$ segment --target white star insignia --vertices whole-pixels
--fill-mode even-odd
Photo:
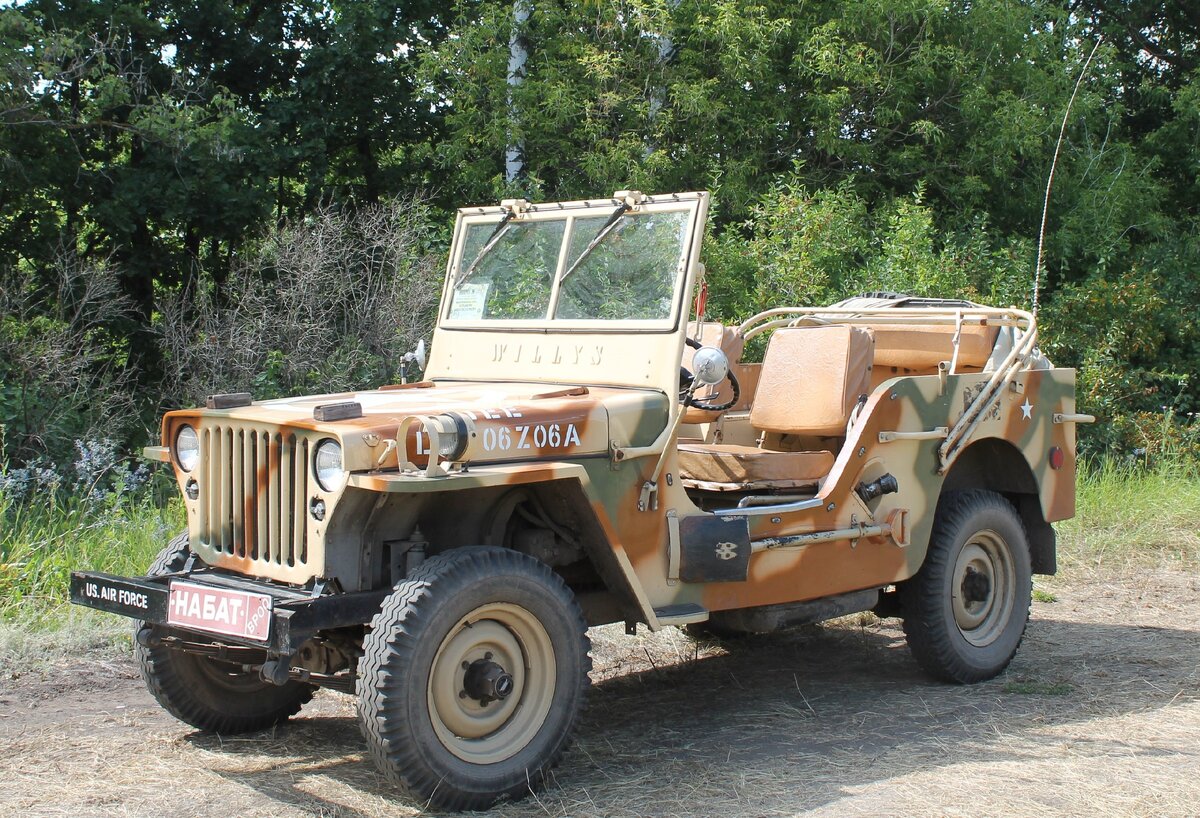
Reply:
[[[1022,410],[1022,419],[1031,419],[1031,413],[1034,406],[1029,401],[1027,397],[1023,404],[1019,408]]]

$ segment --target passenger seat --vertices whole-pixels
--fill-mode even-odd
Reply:
[[[686,486],[713,491],[736,491],[793,488],[818,484],[834,464],[834,452],[827,450],[803,450],[802,443],[805,439],[837,437],[843,435],[855,403],[869,388],[874,339],[872,331],[844,325],[784,328],[771,335],[750,417],[751,426],[763,433],[763,444],[758,447],[695,443],[679,443],[680,474]]]

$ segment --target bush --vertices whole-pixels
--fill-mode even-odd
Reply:
[[[174,486],[165,475],[155,482],[145,464],[135,464],[120,456],[117,444],[111,440],[74,441],[75,459],[67,468],[58,469],[44,462],[18,468],[0,468],[0,619],[35,619],[65,602],[70,572],[81,568],[127,574],[141,574],[167,539],[185,526],[180,502],[160,502]]]
[[[110,331],[114,324],[130,314],[129,304],[118,291],[118,271],[110,264],[85,264],[68,252],[61,253],[42,284],[11,271],[0,279],[0,469],[9,461],[38,469],[49,463],[71,463],[73,440],[124,436],[137,426],[132,372],[127,367],[127,344]]]
[[[780,182],[754,207],[753,218],[739,229],[729,229],[711,241],[707,253],[711,271],[713,314],[726,318],[745,318],[752,312],[777,306],[824,305],[863,292],[887,290],[917,295],[950,298],[960,297],[1000,305],[1028,305],[1031,295],[1032,247],[1026,242],[998,242],[989,232],[986,219],[979,218],[962,229],[942,234],[936,229],[933,210],[925,204],[923,187],[919,185],[912,196],[893,199],[871,206],[848,184],[812,192],[794,180]]]
[[[160,389],[165,407],[196,404],[212,393],[246,391],[261,399],[304,393],[322,393],[372,387],[395,380],[400,356],[431,331],[440,280],[438,259],[428,251],[434,234],[430,212],[419,199],[406,199],[349,212],[326,207],[301,223],[274,229],[236,264],[224,282],[204,277],[194,289],[161,300],[155,328],[168,366]]]
[[[1044,347],[1055,364],[1078,368],[1077,403],[1081,410],[1097,415],[1098,423],[1081,431],[1081,447],[1086,456],[1106,454],[1119,460],[1128,457],[1194,456],[1197,452],[1197,413],[1200,409],[1195,389],[1200,379],[1200,337],[1192,308],[1200,294],[1200,285],[1173,284],[1151,264],[1107,276],[1101,270],[1079,283],[1064,286],[1048,301],[1042,315]]]

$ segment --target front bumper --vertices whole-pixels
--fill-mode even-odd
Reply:
[[[70,583],[70,599],[72,603],[132,618],[171,632],[187,633],[217,643],[259,648],[273,654],[288,656],[295,654],[304,643],[321,631],[368,624],[380,608],[390,589],[363,592],[314,594],[306,590],[283,587],[209,569],[201,569],[160,576],[122,577],[96,572],[72,572]],[[168,622],[168,604],[170,583],[175,580],[226,590],[233,590],[270,596],[272,601],[268,638],[263,641],[183,627]]]

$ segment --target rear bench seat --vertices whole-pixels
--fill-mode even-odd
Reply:
[[[918,375],[937,374],[939,362],[955,360],[953,340],[956,328],[952,325],[912,325],[880,324],[864,327],[872,330],[875,336],[874,370],[871,385],[873,387],[891,378],[903,375]],[[964,323],[960,334],[958,358],[955,362],[957,373],[983,371],[996,344],[999,327]]]

